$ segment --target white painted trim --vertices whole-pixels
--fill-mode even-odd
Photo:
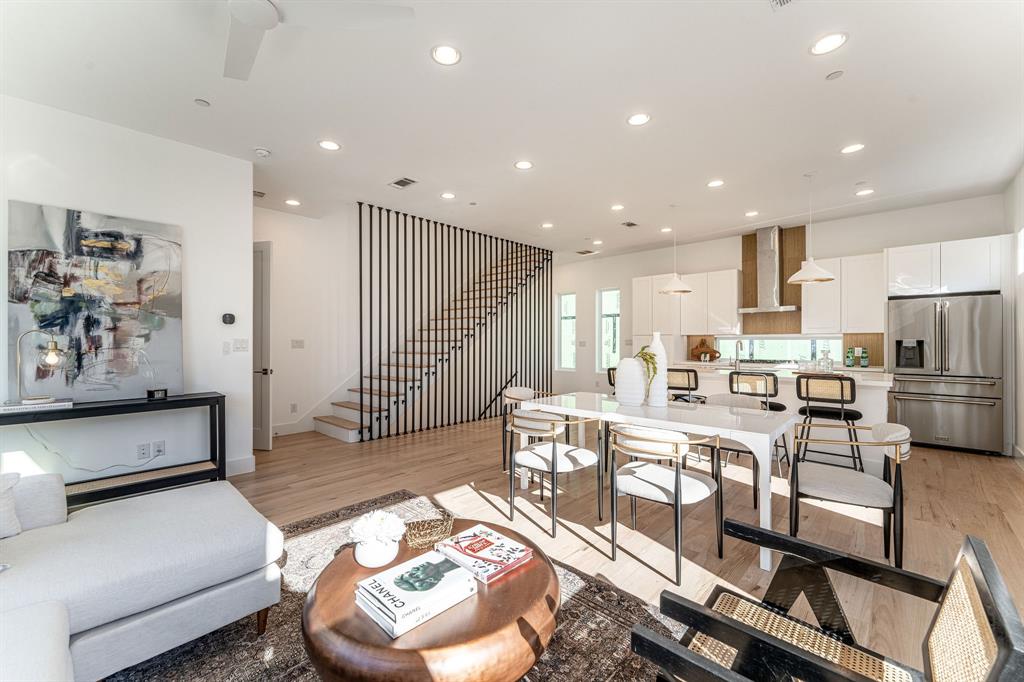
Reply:
[[[226,460],[226,473],[228,477],[255,471],[255,457],[252,455]]]
[[[331,403],[339,400],[339,394],[347,391],[353,381],[358,379],[359,371],[357,370],[344,379],[341,383],[326,394],[308,410],[296,420],[273,425],[275,435],[286,435],[314,431],[315,427],[312,417],[319,416],[333,415],[333,407]]]
[[[1024,459],[1024,448],[1020,445],[1014,445],[1014,455],[1015,457]]]

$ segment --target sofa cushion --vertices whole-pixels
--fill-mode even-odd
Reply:
[[[74,679],[69,644],[69,625],[67,609],[61,602],[48,601],[6,611],[0,613],[0,682],[21,682],[35,680],[50,682],[70,682]]]
[[[17,516],[23,532],[36,528],[65,522],[67,518],[67,501],[63,477],[59,474],[50,473],[30,476],[22,476],[13,489]]]
[[[283,534],[260,514],[225,480],[119,500],[82,509],[69,515],[67,523],[40,528],[0,541],[0,553],[12,567],[0,574],[0,590],[5,594],[5,608],[47,600],[60,600],[67,606],[72,634],[131,615],[262,568],[280,557],[283,547]]]
[[[17,473],[0,474],[0,539],[18,535],[22,529],[16,511],[16,504],[13,489],[20,477]]]

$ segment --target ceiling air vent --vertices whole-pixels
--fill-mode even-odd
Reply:
[[[626,221],[621,223],[622,226],[628,228],[632,228],[637,226],[637,223],[636,223],[632,221]]]
[[[266,196],[265,192],[257,190],[253,190],[253,196],[256,198],[261,199],[265,197]]]
[[[418,182],[414,180],[406,177],[405,177],[394,180],[388,185],[397,189],[403,189]]]
[[[794,0],[769,0],[770,5],[773,11],[780,9],[790,4]]]
[[[591,250],[580,250],[576,252],[579,255],[585,256],[587,255],[591,255],[595,253],[595,251]]]

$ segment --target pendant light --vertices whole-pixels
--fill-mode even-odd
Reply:
[[[828,282],[835,280],[834,275],[815,263],[811,252],[813,222],[812,201],[812,189],[813,173],[807,173],[803,176],[808,179],[808,222],[805,232],[807,260],[803,261],[800,270],[795,273],[786,281],[790,284],[807,284]]]
[[[677,261],[676,234],[673,229],[673,253],[674,267],[673,276],[664,288],[659,291],[663,294],[685,294],[692,293],[692,288],[682,281],[678,274]]]

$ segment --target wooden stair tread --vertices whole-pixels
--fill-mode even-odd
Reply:
[[[359,413],[361,405],[357,402],[349,401],[336,401],[331,403],[334,406],[353,410]],[[368,412],[385,412],[386,408],[368,404],[362,406],[363,411]]]
[[[381,366],[386,367],[415,368],[413,369],[429,369],[433,368],[433,365],[425,365],[402,363],[381,363]]]
[[[331,415],[325,416],[315,416],[313,421],[319,421],[338,427],[358,431],[360,427],[359,423],[349,420]],[[363,428],[369,428],[369,425],[364,425]]]
[[[411,383],[422,380],[418,377],[383,376],[381,375],[364,375],[365,379],[377,380],[385,382],[392,382]]]
[[[381,397],[400,397],[401,394],[387,391],[382,391],[375,389],[361,388],[349,388],[348,392],[359,393]]]

